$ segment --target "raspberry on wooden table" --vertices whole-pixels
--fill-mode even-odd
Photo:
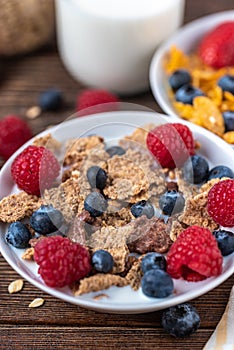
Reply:
[[[72,242],[70,239],[59,236],[51,236],[39,241],[35,246],[34,259],[39,266],[38,271],[46,284],[51,287],[64,287],[78,281],[88,275],[91,270],[90,255],[87,249],[80,244]]]
[[[32,133],[30,128],[24,120],[19,117],[15,115],[8,115],[0,121],[0,155],[5,161],[20,147],[32,137]]]
[[[228,179],[219,182],[214,185],[210,190],[208,194],[207,210],[209,215],[213,218],[214,221],[221,225],[225,227],[234,227],[234,179]]]
[[[58,161],[51,151],[43,147],[39,147],[31,145],[22,151],[15,159],[12,164],[11,169],[11,173],[14,180],[19,188],[30,194],[39,196],[45,189],[50,188],[55,180],[59,174],[60,170],[60,165]]]
[[[212,276],[218,276],[222,271],[222,263],[223,259],[215,238],[209,229],[198,226],[191,226],[181,232],[181,233],[171,247],[167,255],[167,271],[174,279],[182,278],[188,281],[196,282]]]
[[[162,167],[172,169],[176,167],[181,167],[186,160],[189,156],[194,154],[195,150],[194,148],[195,144],[192,133],[188,127],[180,123],[167,123],[156,127],[148,133],[146,142],[149,150],[158,161]]]
[[[77,100],[76,110],[79,111],[91,107],[108,103],[113,103],[119,102],[119,100],[117,96],[110,92],[106,90],[96,89],[85,89],[78,95]]]

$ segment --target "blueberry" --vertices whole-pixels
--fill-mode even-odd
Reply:
[[[225,130],[226,132],[230,131],[234,131],[234,111],[226,111],[222,113],[224,121],[225,126]]]
[[[42,205],[38,210],[34,212],[30,218],[30,224],[35,231],[39,233],[44,235],[52,233],[58,230],[62,224],[63,224],[64,220],[62,213],[51,205]]]
[[[18,221],[17,221],[13,223],[8,227],[8,230],[5,236],[5,239],[7,243],[17,248],[25,248],[29,246],[29,241],[32,237],[30,232],[26,226],[22,223]]]
[[[220,166],[216,166],[210,170],[208,176],[208,180],[210,180],[216,178],[228,177],[232,179],[234,178],[234,174],[232,170],[228,167],[227,166],[219,165]]]
[[[160,269],[166,271],[166,268],[167,264],[166,259],[162,254],[155,252],[149,252],[151,253],[147,253],[143,258],[141,262],[141,269],[143,273],[144,273],[149,270],[154,269]]]
[[[126,153],[126,152],[122,147],[118,146],[113,146],[108,148],[107,147],[106,152],[111,156],[109,157],[113,157],[115,155],[121,156],[122,155]]]
[[[213,231],[213,234],[216,239],[218,246],[223,256],[226,256],[233,253],[234,251],[234,234],[233,232],[222,229],[218,229],[220,230]]]
[[[61,91],[57,89],[53,88],[52,88],[42,92],[39,97],[39,105],[43,111],[52,111],[57,110],[61,107],[63,103],[63,99]]]
[[[106,184],[107,179],[107,175],[105,171],[105,170],[98,166],[91,166],[87,171],[87,178],[91,187],[93,188],[97,188],[101,190],[103,190]]]
[[[159,198],[159,206],[163,213],[164,214],[170,216],[173,214],[175,214],[181,212],[183,209],[185,204],[185,200],[183,196],[180,192],[178,192],[175,190],[170,190],[166,192]]]
[[[167,297],[172,294],[174,288],[174,284],[172,279],[167,272],[164,271],[159,269],[151,269],[146,272],[143,276],[141,281],[142,291],[144,294],[150,297],[160,298],[164,298]]]
[[[169,308],[164,311],[162,315],[162,325],[165,331],[171,335],[179,338],[183,338],[189,336],[195,332],[199,328],[200,324],[200,317],[195,307],[188,303],[183,303]]]
[[[198,96],[204,96],[204,93],[199,89],[194,87],[190,84],[186,84],[188,85],[184,85],[177,90],[175,94],[175,97],[176,101],[181,102],[185,104],[193,104],[193,99]]]
[[[196,184],[200,184],[206,181],[207,181],[209,174],[209,165],[205,158],[199,155],[192,155],[185,163],[182,170],[185,180],[191,183]]]
[[[91,192],[85,199],[84,204],[84,208],[89,212],[92,217],[96,217],[100,216],[106,211],[107,207],[107,202],[103,195],[97,192]]]
[[[227,91],[233,94],[234,94],[234,76],[232,75],[226,74],[228,75],[225,75],[219,79],[217,85],[218,83],[218,85],[223,91]]]
[[[190,73],[187,70],[183,69],[177,69],[171,74],[168,80],[170,85],[174,92],[175,91],[177,90],[181,87],[186,84],[188,84],[192,81]]]
[[[110,272],[113,268],[114,264],[114,261],[112,256],[108,251],[101,249],[96,251],[95,251],[92,256],[92,263],[96,271],[106,273]]]
[[[131,212],[134,217],[136,217],[136,218],[141,216],[144,215],[149,219],[153,217],[154,215],[154,208],[151,203],[145,200],[143,200],[136,203],[131,206]]]

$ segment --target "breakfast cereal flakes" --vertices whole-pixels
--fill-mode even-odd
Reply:
[[[229,133],[225,133],[224,120],[222,114],[222,112],[230,110],[234,112],[234,95],[229,92],[223,92],[221,88],[217,85],[217,81],[226,74],[234,75],[234,67],[226,67],[218,69],[211,68],[202,62],[196,53],[192,53],[187,55],[181,50],[173,45],[169,51],[164,62],[164,67],[165,71],[168,76],[178,69],[186,69],[191,74],[192,80],[192,85],[196,88],[200,89],[205,95],[194,98],[193,105],[183,103],[176,101],[172,89],[168,89],[168,95],[175,109],[181,117],[205,128],[221,137],[228,143],[234,144],[234,130]]]

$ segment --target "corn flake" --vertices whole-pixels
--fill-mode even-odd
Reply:
[[[174,45],[170,49],[164,63],[165,70],[168,75],[172,74],[176,69],[187,69],[191,75],[193,86],[201,90],[205,96],[200,96],[195,98],[192,105],[190,105],[175,101],[174,92],[170,88],[168,92],[169,97],[175,109],[182,118],[201,126],[207,129],[221,137],[228,143],[234,144],[234,131],[225,132],[224,120],[222,114],[225,111],[234,111],[234,94],[226,91],[224,93],[218,85],[218,80],[223,76],[227,74],[234,75],[234,67],[225,67],[218,69],[212,68],[204,64],[196,53],[186,54]]]
[[[234,144],[234,131],[228,131],[230,132],[226,132],[223,136],[224,140],[229,143],[232,144]]]
[[[199,96],[195,98],[194,99],[194,103],[193,101],[194,108],[200,115],[200,117],[202,121],[202,126],[203,126],[209,130],[220,136],[224,135],[224,121],[221,113],[215,104],[212,100],[204,96]]]
[[[189,58],[182,52],[184,51],[179,50],[176,46],[172,46],[169,52],[169,58],[170,59],[166,60],[165,65],[166,72],[169,74],[173,72],[175,70],[181,68],[188,68],[189,66]]]

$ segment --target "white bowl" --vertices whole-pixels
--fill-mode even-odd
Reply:
[[[193,283],[182,280],[174,280],[176,293],[167,298],[160,299],[147,297],[142,293],[141,289],[134,291],[128,286],[120,288],[116,287],[112,287],[104,292],[109,297],[96,300],[93,297],[101,292],[87,294],[76,297],[73,295],[68,287],[58,289],[47,287],[37,272],[38,267],[35,262],[23,260],[21,258],[23,251],[12,247],[6,243],[4,237],[8,225],[0,224],[0,252],[13,269],[23,277],[38,288],[56,297],[71,303],[87,308],[103,312],[116,313],[140,313],[149,312],[169,307],[195,298],[207,292],[216,287],[223,282],[234,273],[234,253],[224,258],[222,274],[216,277],[209,278],[200,282]],[[150,123],[174,122],[179,120],[174,118],[164,118],[167,117],[154,112],[134,111],[117,111],[113,112],[100,113],[92,116],[73,119],[49,130],[56,139],[63,142],[67,139],[97,133],[105,138],[106,141],[116,140],[132,133],[135,128]],[[201,144],[200,154],[207,158],[211,167],[217,165],[222,164],[228,166],[234,170],[233,157],[234,154],[232,148],[226,143],[213,134],[200,127],[185,121],[180,122],[190,127],[195,139]],[[5,164],[0,173],[0,198],[16,192],[17,188],[13,182],[10,173],[11,165],[16,155],[32,142],[32,139],[19,149]],[[42,136],[48,133],[48,130],[38,135]]]
[[[234,20],[234,11],[226,11],[206,16],[193,21],[179,29],[176,33],[167,40],[163,42],[155,53],[152,59],[150,67],[149,76],[151,89],[154,96],[158,103],[166,114],[180,118],[177,112],[173,106],[168,94],[169,86],[164,68],[163,67],[163,61],[171,46],[174,45],[180,49],[187,54],[194,50],[206,32],[210,31],[219,24],[225,21],[230,20]]]

